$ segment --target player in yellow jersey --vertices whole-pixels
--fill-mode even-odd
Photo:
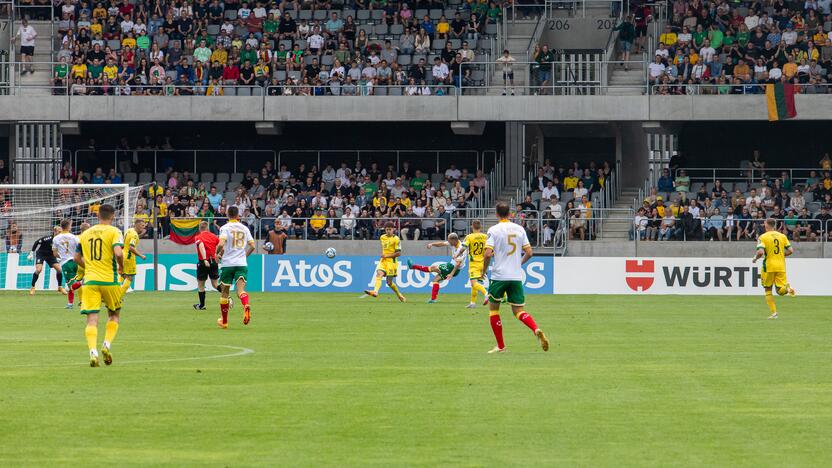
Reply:
[[[137,268],[136,257],[142,258],[143,260],[147,257],[141,253],[138,248],[140,237],[144,232],[146,227],[146,221],[137,217],[134,221],[134,227],[127,229],[124,235],[124,242],[127,251],[124,260],[124,264],[123,281],[121,286],[122,294],[126,294],[130,287],[131,283],[135,277]]]
[[[487,289],[483,286],[484,272],[483,267],[485,246],[487,238],[486,234],[481,232],[482,225],[479,220],[472,221],[472,232],[466,236],[462,243],[463,246],[467,252],[469,262],[468,266],[471,291],[471,297],[470,302],[467,308],[472,308],[476,307],[477,293],[481,293],[485,298],[484,306],[488,304]]]
[[[374,286],[374,290],[365,290],[363,294],[374,297],[378,297],[378,292],[381,287],[383,277],[386,277],[387,284],[393,290],[397,297],[402,302],[406,302],[406,300],[399,290],[394,281],[398,273],[398,259],[401,254],[401,243],[399,237],[395,235],[395,228],[392,222],[385,223],[385,233],[379,239],[382,246],[382,255],[377,267]]]
[[[776,319],[778,316],[771,288],[776,288],[777,293],[782,296],[788,294],[793,297],[796,291],[787,283],[785,257],[792,255],[794,251],[787,237],[776,230],[776,221],[769,217],[764,223],[766,232],[759,236],[756,252],[753,263],[762,258],[761,282],[765,290],[765,300],[771,312],[769,319]]]
[[[118,280],[124,269],[123,248],[123,237],[121,231],[112,225],[115,210],[110,204],[100,205],[98,212],[99,224],[88,229],[80,236],[78,250],[75,255],[76,264],[85,268],[81,314],[87,315],[85,333],[90,355],[90,367],[99,367],[97,347],[98,315],[103,301],[108,311],[108,318],[105,337],[101,349],[105,364],[109,365],[113,362],[110,348],[118,330],[122,296],[122,289]]]

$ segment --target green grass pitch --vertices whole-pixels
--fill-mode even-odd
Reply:
[[[126,299],[123,324],[113,348],[116,363],[108,368],[88,368],[81,315],[62,309],[63,297],[43,292],[32,298],[21,292],[0,293],[5,318],[0,337],[0,466],[496,466],[830,466],[832,459],[832,320],[829,298],[778,298],[781,320],[771,321],[762,297],[691,297],[529,296],[528,309],[554,342],[548,354],[541,351],[531,333],[508,313],[502,315],[509,354],[485,354],[494,345],[485,308],[466,310],[467,296],[443,295],[439,304],[426,305],[427,291],[400,305],[385,288],[382,298],[359,300],[355,294],[252,294],[253,322],[244,328],[239,303],[234,306],[228,331],[216,328],[217,294],[209,293],[210,311],[193,311],[194,293],[132,293]]]

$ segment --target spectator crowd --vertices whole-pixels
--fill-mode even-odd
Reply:
[[[723,182],[718,179],[711,183],[693,183],[686,170],[680,168],[677,175],[664,168],[657,184],[638,209],[631,230],[631,238],[636,236],[641,240],[709,240],[713,241],[732,240],[756,240],[765,230],[763,223],[767,217],[777,220],[777,229],[794,241],[829,241],[829,231],[832,226],[832,162],[827,153],[821,161],[818,170],[811,170],[805,178],[793,180],[787,170],[776,174],[766,174],[764,163],[754,178],[739,182]],[[756,156],[754,163],[762,163]]]
[[[744,2],[676,0],[668,3],[669,20],[654,38],[656,46],[647,70],[654,94],[712,94],[765,93],[763,84],[781,82],[799,84],[796,93],[829,93],[827,84],[832,76],[832,41],[830,1],[785,2],[781,0]],[[618,28],[623,61],[628,59],[630,51],[644,47],[654,12],[650,5],[639,6]]]
[[[275,1],[205,0],[174,2],[168,0],[110,1],[61,0],[55,7],[60,44],[51,78],[58,91],[75,94],[240,95],[366,95],[391,93],[409,95],[449,94],[452,87],[475,86],[481,81],[474,68],[463,63],[486,60],[503,11],[503,3],[489,0],[390,2],[355,0],[346,3],[327,0]]]

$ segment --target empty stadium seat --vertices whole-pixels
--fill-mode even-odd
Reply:
[[[123,178],[124,182],[131,185],[135,185],[138,179],[138,175],[136,173],[130,172],[126,172],[128,173],[125,173]]]
[[[142,184],[146,184],[151,182],[153,179],[153,177],[151,173],[140,173],[138,176],[138,183]]]
[[[234,182],[239,183],[243,181],[244,175],[243,173],[237,172],[238,173],[233,173],[230,178],[230,182]]]
[[[230,176],[228,173],[220,172],[216,174],[215,182],[219,182],[226,183],[230,180]]]
[[[214,181],[214,174],[210,172],[204,172],[200,174],[200,180],[201,182],[206,184],[206,186]]]

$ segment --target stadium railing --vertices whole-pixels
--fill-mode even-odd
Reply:
[[[153,168],[154,177],[171,167],[180,170],[191,170],[195,174],[206,172],[226,172],[230,170],[227,164],[232,163],[230,172],[235,173],[239,172],[238,168],[248,167],[254,164],[262,165],[265,161],[271,161],[275,167],[280,167],[278,153],[274,150],[185,149],[181,150],[145,149],[81,149],[71,152],[73,169],[77,172],[79,168],[79,160],[96,161],[95,165],[106,166],[100,162],[106,158],[112,158],[112,167],[123,175],[134,171],[121,169],[125,162],[129,162],[141,168]],[[221,165],[214,169],[200,166],[209,163],[216,165],[218,161]],[[137,181],[143,183],[150,183],[152,180]],[[157,182],[167,182],[158,179]]]
[[[408,217],[387,218],[365,217],[348,218],[354,222],[345,231],[341,231],[342,217],[330,218],[293,217],[289,220],[284,220],[278,217],[266,216],[249,221],[242,217],[241,222],[250,227],[253,236],[258,242],[268,240],[268,231],[276,225],[281,225],[290,239],[307,240],[337,239],[356,240],[377,240],[384,231],[384,224],[389,221],[394,222],[397,234],[404,240],[410,240],[413,235],[412,229],[405,236],[401,231],[409,228],[408,224],[412,221],[414,228],[420,231],[419,240],[444,240],[451,231],[462,236],[469,234],[471,222],[477,220],[483,223],[483,230],[496,223],[496,219],[486,210],[478,216],[460,215],[453,211],[449,213],[449,218],[441,228],[435,225],[444,218]],[[543,229],[546,224],[553,221],[542,218],[538,211],[528,211],[520,214],[515,213],[510,220],[524,227],[531,236],[530,242],[536,247],[543,246]],[[154,231],[158,239],[163,240],[169,237],[175,221],[193,221],[197,219],[203,219],[209,222],[210,230],[215,233],[219,233],[219,228],[227,222],[227,218],[213,216],[202,218],[198,217],[159,217]],[[311,231],[310,220],[324,220],[325,228],[337,226],[338,230],[330,235],[319,238]],[[145,237],[149,238],[153,236],[149,231]],[[428,238],[426,229],[432,229]]]
[[[691,167],[677,168],[674,172],[674,178],[678,176],[683,169],[692,182],[696,181],[700,182],[705,181],[712,184],[719,180],[724,183],[731,183],[731,190],[733,190],[737,183],[747,184],[751,182],[760,180],[767,176],[772,180],[781,177],[782,172],[786,172],[794,185],[805,180],[811,171],[817,171],[820,175],[822,170],[820,167],[808,168],[791,167],[781,168],[774,167],[756,168],[749,166],[744,167]]]
[[[658,84],[650,83],[649,87],[649,91],[651,95],[685,96],[707,95],[748,94],[754,95],[765,94],[766,90],[766,83],[745,83],[737,84],[733,83],[719,84],[696,84],[676,83]],[[832,90],[832,83],[795,83],[798,94],[829,94]],[[683,91],[679,93],[661,92],[665,89],[677,89]]]

